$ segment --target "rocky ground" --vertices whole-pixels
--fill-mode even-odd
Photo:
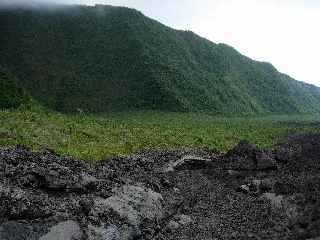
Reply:
[[[225,154],[212,150],[204,149],[192,150],[188,149],[167,151],[143,151],[130,156],[121,156],[99,161],[94,167],[85,162],[60,156],[51,151],[36,153],[22,146],[0,147],[0,240],[78,240],[82,239],[99,240],[160,239],[166,240],[189,239],[209,240],[218,239],[319,239],[320,235],[320,135],[311,134],[295,136],[285,139],[272,151],[261,150],[244,141]]]

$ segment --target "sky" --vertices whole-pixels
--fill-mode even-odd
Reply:
[[[285,73],[298,80],[306,82],[320,86],[320,0],[33,0],[33,2],[52,2],[70,4],[84,4],[88,5],[103,4],[132,7],[141,11],[146,15],[176,29],[190,30],[216,43],[224,43],[232,46],[245,55],[255,60],[270,62],[281,72]],[[27,3],[31,0],[0,0],[0,3]]]

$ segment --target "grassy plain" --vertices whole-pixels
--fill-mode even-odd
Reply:
[[[279,137],[289,134],[305,132],[320,132],[320,115],[308,115],[290,116],[286,115],[276,116],[221,117],[202,113],[181,113],[148,111],[144,112],[131,112],[109,113],[96,115],[90,114],[65,114],[49,111],[40,107],[35,106],[30,109],[22,107],[16,110],[0,110],[0,145],[6,145],[21,144],[31,147],[35,150],[52,149],[58,153],[85,160],[94,161],[114,155],[131,153],[142,149],[157,148],[202,147],[215,148],[224,152],[243,138],[261,147],[267,148],[273,146]]]

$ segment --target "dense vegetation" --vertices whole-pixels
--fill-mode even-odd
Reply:
[[[32,105],[25,110],[22,105],[19,110],[6,110],[0,111],[0,145],[22,144],[38,150],[47,148],[52,149],[62,154],[88,160],[99,160],[111,155],[126,154],[143,149],[157,148],[202,147],[216,148],[224,151],[237,144],[239,140],[245,139],[262,147],[270,147],[274,145],[279,137],[289,134],[304,132],[315,132],[320,131],[319,115],[307,116],[278,116],[256,117],[219,117],[207,114],[158,112],[153,111],[99,114],[64,114],[52,112],[36,105]]]
[[[14,77],[9,74],[4,70],[0,68],[0,109],[15,108],[19,107],[21,104],[25,104],[29,101],[29,97],[28,96],[23,89],[17,86],[16,81],[17,81]]]
[[[176,31],[144,16],[136,10],[106,6],[87,7],[81,6],[71,6],[52,9],[0,9],[0,63],[9,69],[19,77],[19,83],[31,93],[39,101],[55,109],[65,111],[74,111],[78,108],[88,111],[104,112],[108,111],[145,110],[152,109],[170,111],[201,111],[226,114],[283,113],[311,113],[320,111],[320,92],[319,88],[296,81],[285,75],[278,72],[271,64],[254,61],[242,55],[232,48],[223,44],[215,44],[188,31]]]

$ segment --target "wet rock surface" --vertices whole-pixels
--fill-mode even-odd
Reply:
[[[317,239],[320,235],[320,135],[309,134],[290,137],[284,140],[273,151],[261,150],[247,142],[243,141],[225,154],[213,150],[203,149],[159,150],[142,151],[132,155],[115,157],[100,161],[91,167],[88,163],[57,155],[50,151],[39,153],[33,152],[23,146],[7,147],[0,147],[0,240],[18,240],[22,239],[39,240],[81,239],[100,240],[160,239],[282,239]]]

